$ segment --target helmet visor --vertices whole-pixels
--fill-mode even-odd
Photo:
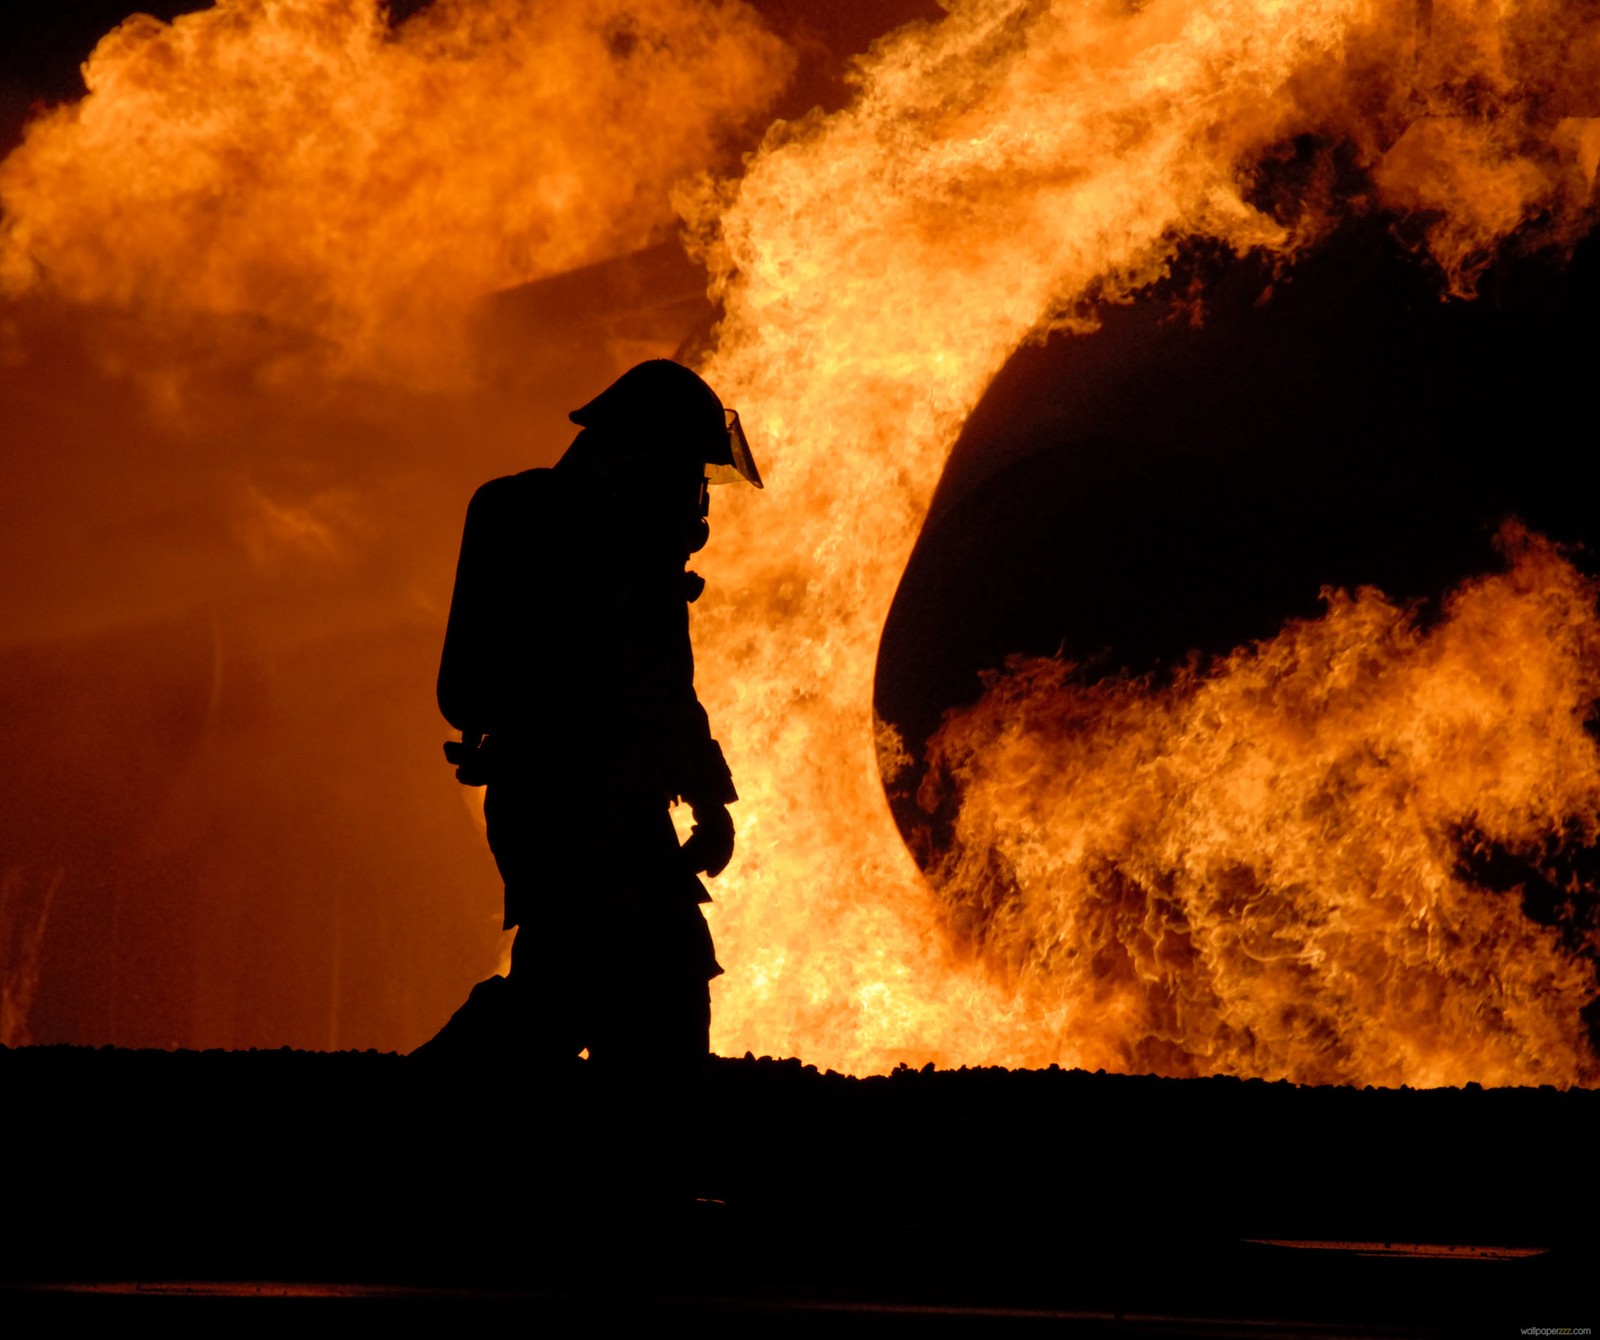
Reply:
[[[712,484],[733,483],[743,479],[757,488],[764,488],[763,482],[754,461],[737,412],[731,409],[724,409],[730,464],[708,463],[705,468],[707,481]]]

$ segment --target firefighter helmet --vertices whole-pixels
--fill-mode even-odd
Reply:
[[[636,365],[584,406],[571,412],[568,418],[582,427],[606,434],[653,438],[692,453],[702,462],[707,480],[714,484],[745,480],[758,488],[764,487],[736,410],[726,409],[711,387],[692,370],[669,359],[654,359]]]

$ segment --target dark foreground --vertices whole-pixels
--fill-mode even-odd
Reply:
[[[1353,1091],[1226,1080],[1178,1081],[1072,1072],[930,1071],[856,1080],[772,1060],[716,1060],[691,1166],[700,1201],[665,1200],[607,1176],[633,1129],[574,1094],[557,1103],[507,1075],[430,1069],[408,1058],[371,1054],[121,1052],[47,1048],[0,1052],[6,1151],[0,1310],[211,1322],[252,1309],[289,1321],[327,1311],[352,1322],[400,1309],[515,1321],[684,1325],[731,1332],[1028,1328],[1113,1335],[1520,1335],[1525,1328],[1600,1326],[1595,1144],[1600,1092],[1539,1090]]]

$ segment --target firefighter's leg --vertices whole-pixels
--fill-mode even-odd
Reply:
[[[697,1193],[703,1159],[703,1080],[709,1056],[709,991],[703,957],[694,950],[704,937],[702,913],[692,904],[682,909],[644,946],[649,953],[629,957],[628,969],[612,978],[597,1014],[591,1054],[615,1133],[609,1144],[619,1188],[632,1199],[664,1207],[687,1204]]]
[[[587,957],[572,930],[558,919],[541,918],[536,924],[525,918],[513,941],[510,972],[511,996],[527,1062],[536,1068],[556,1072],[571,1071],[588,1042],[589,975]]]
[[[590,971],[588,929],[584,924],[581,851],[572,850],[571,827],[552,806],[546,789],[530,782],[501,781],[490,784],[484,806],[490,846],[506,886],[506,924],[517,926],[510,967],[511,997],[527,1063],[559,1072],[570,1070],[585,1045],[584,1020]]]

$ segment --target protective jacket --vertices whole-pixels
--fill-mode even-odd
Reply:
[[[695,692],[687,607],[700,580],[684,570],[688,555],[680,522],[648,492],[596,482],[564,461],[553,469],[536,469],[488,482],[469,504],[438,681],[438,701],[445,718],[466,736],[485,735],[484,764],[489,787],[490,843],[506,877],[506,927],[535,915],[540,899],[567,897],[572,883],[591,883],[597,853],[574,849],[573,831],[598,822],[623,845],[649,845],[652,855],[632,854],[654,870],[652,898],[691,903],[708,900],[702,884],[661,837],[670,800],[722,805],[737,799],[729,772]]]

